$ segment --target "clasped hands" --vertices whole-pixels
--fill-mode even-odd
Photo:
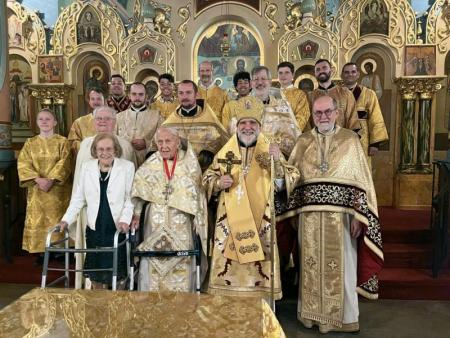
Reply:
[[[34,180],[38,187],[41,191],[47,192],[51,189],[54,184],[55,181],[52,179],[38,177],[34,179]]]

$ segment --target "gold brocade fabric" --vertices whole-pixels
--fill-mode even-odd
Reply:
[[[54,135],[49,138],[43,138],[40,136],[36,136],[27,140],[24,145],[18,157],[18,173],[21,187],[27,187],[27,207],[24,232],[23,237],[23,249],[31,253],[38,252],[44,252],[46,236],[49,228],[55,226],[60,220],[69,204],[71,188],[70,180],[71,172],[71,158],[69,144],[65,137],[58,135]],[[42,192],[33,180],[38,177],[49,178],[57,180],[49,192]]]
[[[265,301],[258,298],[248,298],[244,300],[238,298],[178,292],[163,293],[91,290],[40,289],[36,288],[0,311],[0,336],[9,338],[30,337],[175,337],[209,338],[211,337],[284,338],[284,333],[274,314]]]
[[[368,116],[365,116],[359,120],[362,128],[359,134],[361,137],[361,142],[369,163],[370,165],[370,158],[368,155],[368,150],[370,145],[388,140],[388,135],[378,100],[375,92],[372,90],[363,86],[360,86],[362,90],[360,95],[356,103],[356,110],[359,112],[366,112]]]
[[[165,119],[174,111],[175,111],[179,104],[178,100],[174,98],[173,101],[164,101],[163,102],[162,97],[158,97],[151,105],[149,109],[158,110],[164,119]]]
[[[199,98],[204,99],[206,103],[210,106],[212,110],[220,122],[222,119],[222,111],[224,106],[228,100],[228,96],[226,91],[215,85],[207,89],[199,84],[198,89]]]
[[[300,292],[301,306],[300,317],[322,323],[326,323],[341,327],[343,315],[344,297],[344,259],[343,230],[344,222],[342,213],[330,212],[306,212],[301,214],[300,226],[301,246],[301,267],[301,285]]]
[[[358,115],[356,109],[356,104],[352,92],[345,87],[339,86],[333,86],[331,89],[325,90],[319,88],[309,93],[310,98],[311,108],[315,99],[321,96],[327,95],[333,98],[337,101],[339,113],[337,117],[336,122],[339,126],[356,131],[362,129],[358,120]],[[315,125],[312,122],[311,125]]]
[[[303,132],[309,121],[310,115],[310,111],[308,99],[306,94],[301,90],[292,86],[292,87],[280,90],[281,94],[284,99],[288,101],[293,111],[299,127],[300,131]]]
[[[164,121],[163,125],[169,127],[173,127],[177,129],[181,137],[189,141],[196,155],[197,155],[203,150],[207,150],[214,154],[228,141],[228,133],[214,113],[209,105],[205,104],[204,108],[197,106],[198,111],[196,115],[192,117],[186,117],[182,116],[178,113],[179,109],[175,111]]]
[[[140,150],[135,150],[138,166],[142,164],[145,160],[145,157],[148,151],[152,150],[156,150],[156,146],[154,145],[153,138],[156,131],[162,123],[163,119],[158,111],[147,109],[138,113],[135,112],[130,108],[117,114],[116,130],[117,134],[130,142],[134,139],[144,139],[146,144],[146,149]]]
[[[236,156],[242,160],[242,164],[234,165],[231,171],[234,183],[229,192],[221,191],[219,198],[212,253],[208,293],[242,296],[257,296],[267,297],[270,293],[270,269],[270,240],[272,228],[270,217],[270,207],[268,202],[270,183],[270,160],[267,164],[263,159],[267,157],[261,149],[267,151],[268,145],[260,133],[255,150],[237,147],[237,136],[233,136],[215,157],[213,162],[203,176],[203,181],[209,199],[216,191],[217,181],[226,171],[226,165],[218,161],[230,150],[234,151]],[[238,260],[227,258],[225,252],[232,238],[236,250],[243,248],[248,255],[247,245],[241,245],[242,239],[249,240],[253,239],[259,235],[259,242],[264,255],[264,259],[241,264]],[[274,234],[275,239],[274,248],[275,252],[274,271],[274,295],[276,299],[281,299],[281,294],[278,249],[276,243],[276,235]],[[242,192],[248,195],[251,211],[246,211],[239,206],[227,209],[225,194],[234,194],[233,200],[243,198]],[[252,233],[253,229],[249,228],[242,218],[252,215],[257,233]],[[234,218],[240,222],[236,231],[234,224],[230,224],[230,214],[236,214]],[[253,176],[252,171],[257,166],[265,166],[260,175]],[[245,177],[247,189],[240,190],[238,184],[241,178]],[[260,142],[264,143],[262,147],[257,147]],[[291,172],[284,166],[284,172]],[[249,173],[244,176],[244,169]],[[251,247],[258,245],[255,241]]]
[[[221,121],[222,125],[226,128],[230,135],[234,133],[236,128],[235,123],[231,124],[233,118],[236,119],[236,109],[238,105],[238,103],[237,105],[238,100],[229,100],[224,106],[222,113]]]
[[[146,221],[144,227],[144,241],[139,245],[138,250],[147,251],[165,251],[193,249],[193,232],[197,233],[201,239],[202,247],[206,251],[207,243],[207,208],[205,195],[201,185],[201,170],[193,152],[190,148],[185,152],[180,151],[173,177],[169,183],[164,170],[163,161],[158,151],[154,154],[136,171],[132,191],[132,197],[134,201],[150,201],[150,208],[146,214]],[[157,290],[188,291],[193,290],[193,267],[191,258],[168,257],[170,258],[146,258],[141,261],[140,281],[146,290]],[[166,197],[167,183],[170,187],[171,193]],[[141,213],[139,203],[134,213]],[[172,161],[168,161],[168,167],[172,169]]]
[[[80,117],[74,121],[72,125],[67,138],[70,143],[70,147],[75,155],[77,154],[81,141],[90,136],[94,136],[96,133],[94,122],[94,117],[92,113]]]
[[[289,156],[296,143],[297,140],[301,133],[292,109],[287,101],[283,99],[277,99],[273,96],[270,96],[269,104],[265,105],[263,114],[261,132],[272,142],[278,144],[284,155]]]

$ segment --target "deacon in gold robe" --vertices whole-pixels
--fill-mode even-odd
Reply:
[[[204,174],[203,179],[208,198],[219,194],[219,200],[214,235],[208,289],[208,293],[215,294],[241,296],[256,296],[268,298],[271,292],[271,252],[273,248],[274,266],[273,276],[274,282],[274,300],[282,297],[278,253],[275,233],[273,242],[271,246],[271,233],[274,229],[270,214],[269,198],[271,187],[270,158],[271,154],[275,161],[275,182],[277,189],[281,190],[285,187],[290,187],[295,179],[294,170],[287,167],[277,144],[269,144],[268,140],[260,131],[262,109],[246,105],[244,109],[238,111],[237,131],[217,154],[212,164]],[[284,180],[287,173],[292,182]]]
[[[124,138],[130,142],[134,148],[138,166],[142,164],[145,160],[147,153],[156,150],[156,148],[153,143],[153,136],[157,129],[162,124],[163,120],[158,111],[149,109],[145,104],[146,98],[145,86],[141,83],[137,82],[131,85],[130,90],[130,95],[131,103],[130,108],[117,114],[117,118],[116,129],[117,135]]]
[[[333,98],[326,95],[317,99],[313,105],[313,115],[315,128],[301,136],[288,162],[300,171],[300,180],[290,197],[287,207],[288,211],[278,211],[285,217],[299,214],[298,223],[301,268],[298,311],[298,319],[308,328],[318,324],[320,332],[337,331],[353,332],[359,330],[359,322],[358,293],[369,299],[376,299],[378,295],[377,273],[381,270],[383,259],[381,231],[378,218],[376,197],[370,171],[357,134],[336,124],[337,114],[337,105]]]
[[[102,106],[95,109],[93,113],[94,117],[94,123],[96,134],[86,138],[81,142],[79,151],[77,155],[76,160],[73,184],[72,193],[73,197],[76,192],[81,174],[81,170],[85,162],[93,159],[91,148],[96,135],[102,133],[114,134],[116,122],[116,111],[112,108],[108,106]],[[85,238],[85,234],[87,225],[87,210],[84,206],[79,213],[76,222],[69,225],[69,231],[71,238],[75,240],[75,248],[81,249],[86,247]],[[117,135],[117,138],[122,150],[121,158],[133,162],[137,168],[137,159],[133,148],[129,141]],[[84,265],[84,254],[75,254],[76,262],[76,268],[81,269]],[[75,272],[75,288],[81,288],[83,279],[81,272]]]
[[[234,134],[236,127],[236,110],[238,106],[238,102],[241,98],[246,97],[250,94],[251,88],[251,81],[250,74],[244,71],[236,73],[233,77],[233,82],[235,89],[237,92],[237,97],[234,99],[227,102],[224,106],[222,113],[222,124],[227,130],[230,135]],[[234,123],[230,122],[234,119]]]
[[[189,80],[183,80],[178,85],[177,94],[180,107],[175,111],[164,121],[163,125],[167,127],[172,127],[178,130],[180,136],[190,142],[195,153],[198,157],[200,165],[203,171],[211,164],[214,156],[217,152],[228,140],[228,134],[208,104],[202,100],[196,100],[197,91],[198,89],[196,84]]]
[[[329,61],[325,59],[319,59],[315,64],[314,70],[315,72],[315,76],[319,84],[318,88],[309,93],[310,105],[320,96],[330,96],[337,102],[339,114],[338,114],[336,122],[341,127],[358,132],[361,128],[358,117],[355,100],[351,92],[345,87],[334,84],[331,80],[331,66]]]
[[[153,103],[151,104],[150,109],[154,110],[158,110],[163,118],[165,119],[179,106],[179,102],[174,95],[174,77],[168,73],[164,73],[159,76],[159,84],[161,95],[157,97]]]
[[[80,117],[74,121],[69,132],[68,137],[73,153],[76,157],[81,141],[86,137],[95,135],[94,118],[92,113],[94,110],[96,108],[104,105],[104,96],[103,92],[99,89],[94,88],[89,91],[88,98],[89,98],[88,102],[91,112],[85,115]]]
[[[216,115],[220,122],[222,118],[222,111],[225,104],[228,100],[228,96],[226,91],[215,85],[213,79],[213,64],[209,61],[203,61],[199,66],[199,77],[200,79],[198,89],[198,98],[203,99],[211,108]]]
[[[285,156],[289,156],[295,144],[297,139],[301,132],[289,102],[281,98],[275,87],[271,88],[271,72],[267,67],[263,66],[253,67],[251,72],[252,80],[252,95],[260,100],[264,106],[264,111],[262,119],[262,126],[261,130],[266,137],[270,138],[273,142],[277,143]],[[278,97],[271,95],[271,90],[275,92]]]
[[[143,231],[143,242],[137,247],[137,251],[171,251],[194,250],[194,236],[199,235],[206,258],[207,232],[207,210],[205,194],[201,184],[202,173],[196,157],[189,145],[183,151],[177,129],[162,126],[156,131],[155,139],[158,149],[136,172],[132,190],[132,197],[135,204],[135,215],[132,227],[138,227],[143,201],[149,202],[145,215]],[[149,258],[143,257],[140,261],[138,287],[139,291],[176,291],[189,292],[195,290],[195,266],[193,257],[181,257]]]
[[[371,165],[371,157],[377,154],[380,143],[388,140],[388,135],[376,93],[371,89],[357,84],[360,74],[357,65],[354,63],[348,63],[343,66],[341,76],[344,82],[344,85],[352,92],[356,102],[356,108],[362,129],[359,132],[361,142],[370,167]]]
[[[294,70],[294,65],[291,63],[286,61],[280,63],[277,67],[278,76],[278,80],[281,86],[280,92],[283,99],[288,101],[293,111],[297,121],[300,130],[303,131],[308,124],[310,117],[310,112],[308,99],[306,94],[301,89],[295,88],[293,84]]]
[[[27,206],[22,248],[31,253],[43,253],[45,249],[45,243],[48,230],[58,223],[69,203],[70,195],[71,160],[69,143],[65,137],[55,134],[53,130],[57,123],[55,117],[51,111],[44,109],[37,114],[37,124],[40,130],[40,134],[27,140],[24,145],[18,157],[18,170],[20,185],[27,188]]]

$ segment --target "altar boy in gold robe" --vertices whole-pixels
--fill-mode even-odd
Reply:
[[[358,293],[369,299],[376,299],[378,295],[377,273],[381,270],[383,259],[381,232],[378,218],[376,197],[371,175],[358,135],[348,129],[342,128],[336,123],[338,109],[336,101],[331,96],[323,96],[314,101],[312,110],[315,128],[300,136],[288,162],[300,171],[300,180],[290,197],[285,218],[299,213],[299,240],[301,267],[298,310],[298,319],[308,328],[318,324],[320,332],[337,331],[353,332],[359,330]]]
[[[244,104],[237,111],[237,131],[216,155],[213,162],[204,174],[203,181],[208,198],[219,194],[218,212],[216,218],[209,278],[208,292],[212,294],[243,296],[258,296],[268,298],[271,291],[271,233],[274,229],[270,215],[269,197],[271,188],[270,155],[274,156],[276,184],[277,189],[281,190],[292,185],[292,181],[284,179],[291,170],[285,163],[278,145],[269,143],[266,137],[260,132],[262,109],[259,104],[255,110],[248,104]],[[276,234],[274,234],[274,299],[280,299],[282,295],[281,289],[278,253],[276,242]],[[287,176],[294,180],[295,174]]]
[[[43,253],[45,249],[45,242],[48,229],[58,223],[69,203],[71,188],[70,184],[71,168],[70,145],[65,137],[55,134],[53,130],[57,123],[55,117],[51,111],[44,109],[37,114],[37,124],[40,130],[40,134],[26,141],[18,157],[18,173],[21,186],[28,188],[27,199],[27,207],[23,240],[23,249],[31,253]]]

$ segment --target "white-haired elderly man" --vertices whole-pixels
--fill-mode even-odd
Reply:
[[[137,250],[146,251],[171,251],[190,250],[194,249],[194,236],[198,235],[201,241],[203,252],[206,253],[207,221],[207,211],[205,195],[201,185],[202,172],[194,152],[189,144],[183,147],[177,129],[163,126],[157,129],[154,139],[158,150],[143,163],[136,172],[132,189],[132,198],[135,205],[135,209],[132,228],[138,228],[141,213],[145,212],[142,232],[144,240],[139,246]],[[193,259],[189,257],[151,258],[141,258],[139,272],[138,289],[142,291],[181,291],[185,292],[194,291],[195,287],[195,267]],[[149,203],[147,209],[143,210],[144,201]]]
[[[86,162],[92,159],[91,152],[91,147],[94,140],[96,134],[101,133],[109,133],[114,134],[116,122],[116,111],[108,106],[102,106],[98,107],[93,111],[95,135],[87,137],[80,144],[76,160],[72,193],[73,196],[77,188],[82,166]],[[86,211],[84,208],[79,214],[77,221],[69,226],[71,237],[75,239],[75,244],[76,248],[83,248],[85,244],[85,229],[87,225],[87,218]],[[116,136],[122,149],[122,154],[121,158],[131,161],[136,165],[136,158],[134,150],[129,141],[119,136]],[[83,264],[83,254],[76,254],[76,264],[77,268],[82,268]],[[77,288],[81,288],[82,284],[82,277],[81,273],[76,273],[75,286]]]

